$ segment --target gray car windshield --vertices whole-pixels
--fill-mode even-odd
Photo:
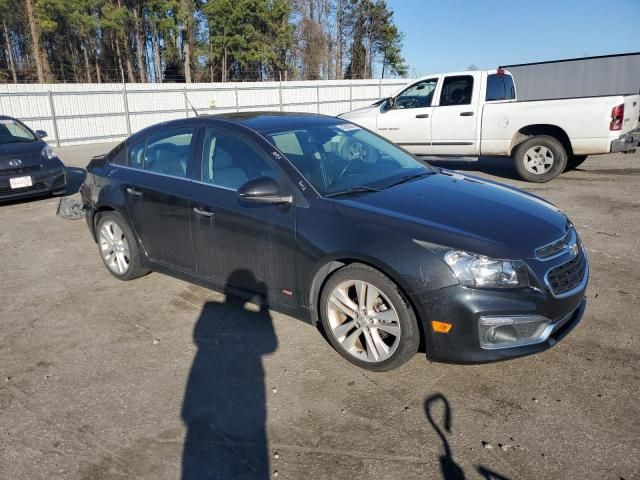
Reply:
[[[24,126],[15,120],[10,120],[0,119],[0,144],[36,141],[36,137]]]
[[[327,196],[342,193],[373,191],[388,188],[396,184],[435,172],[432,168],[419,162],[410,155],[387,141],[355,125],[348,123],[338,123],[334,125],[311,126],[302,128],[268,132],[265,137],[288,158],[315,188],[321,194]]]

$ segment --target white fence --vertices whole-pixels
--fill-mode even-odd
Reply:
[[[48,141],[57,146],[104,142],[120,140],[145,127],[160,122],[194,115],[189,103],[201,114],[249,111],[298,111],[336,115],[363,106],[390,95],[408,82],[408,80],[338,80],[330,81],[213,83],[199,84],[56,84],[0,85],[0,114],[18,118],[34,129],[46,130],[49,135]]]

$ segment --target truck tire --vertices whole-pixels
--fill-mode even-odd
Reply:
[[[567,166],[565,167],[565,171],[568,171],[573,170],[577,168],[586,160],[588,156],[586,155],[576,155],[572,156],[569,156],[567,162]]]
[[[532,137],[523,142],[516,147],[514,156],[516,171],[522,179],[529,182],[542,183],[550,181],[565,171],[567,163],[567,154],[561,142],[550,136],[543,135]]]

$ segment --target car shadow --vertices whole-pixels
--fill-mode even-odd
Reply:
[[[193,337],[198,349],[191,368],[184,396],[182,415],[187,431],[182,456],[182,480],[231,479],[265,480],[270,478],[268,447],[266,429],[266,388],[262,357],[276,350],[278,344],[265,298],[267,291],[265,283],[256,281],[251,273],[245,270],[237,270],[228,278],[225,302],[206,302],[194,328]],[[239,277],[243,282],[253,278],[253,291],[260,292],[252,301],[259,304],[258,308],[230,295],[230,287]]]
[[[434,430],[441,440],[443,453],[439,458],[440,468],[440,472],[443,480],[465,480],[466,478],[464,471],[456,462],[453,457],[453,453],[447,437],[452,432],[452,409],[448,400],[442,393],[437,393],[428,397],[424,403],[424,409],[427,419]],[[509,480],[509,478],[498,473],[482,465],[476,465],[476,471],[486,480]],[[442,406],[442,425],[434,419],[434,411],[441,402]],[[431,475],[427,478],[433,478]]]
[[[522,180],[518,175],[516,171],[512,159],[505,157],[481,157],[477,158],[465,157],[439,157],[429,156],[427,157],[420,157],[420,160],[424,160],[431,165],[451,170],[456,170],[472,172],[480,172],[512,180]]]

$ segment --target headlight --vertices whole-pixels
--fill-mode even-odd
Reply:
[[[450,251],[444,257],[445,261],[453,271],[459,282],[463,285],[473,287],[502,288],[515,288],[529,285],[526,267],[522,261],[496,260],[490,258],[461,251]]]
[[[43,149],[41,153],[42,156],[46,159],[50,160],[56,157],[54,150],[48,145],[46,145]]]

